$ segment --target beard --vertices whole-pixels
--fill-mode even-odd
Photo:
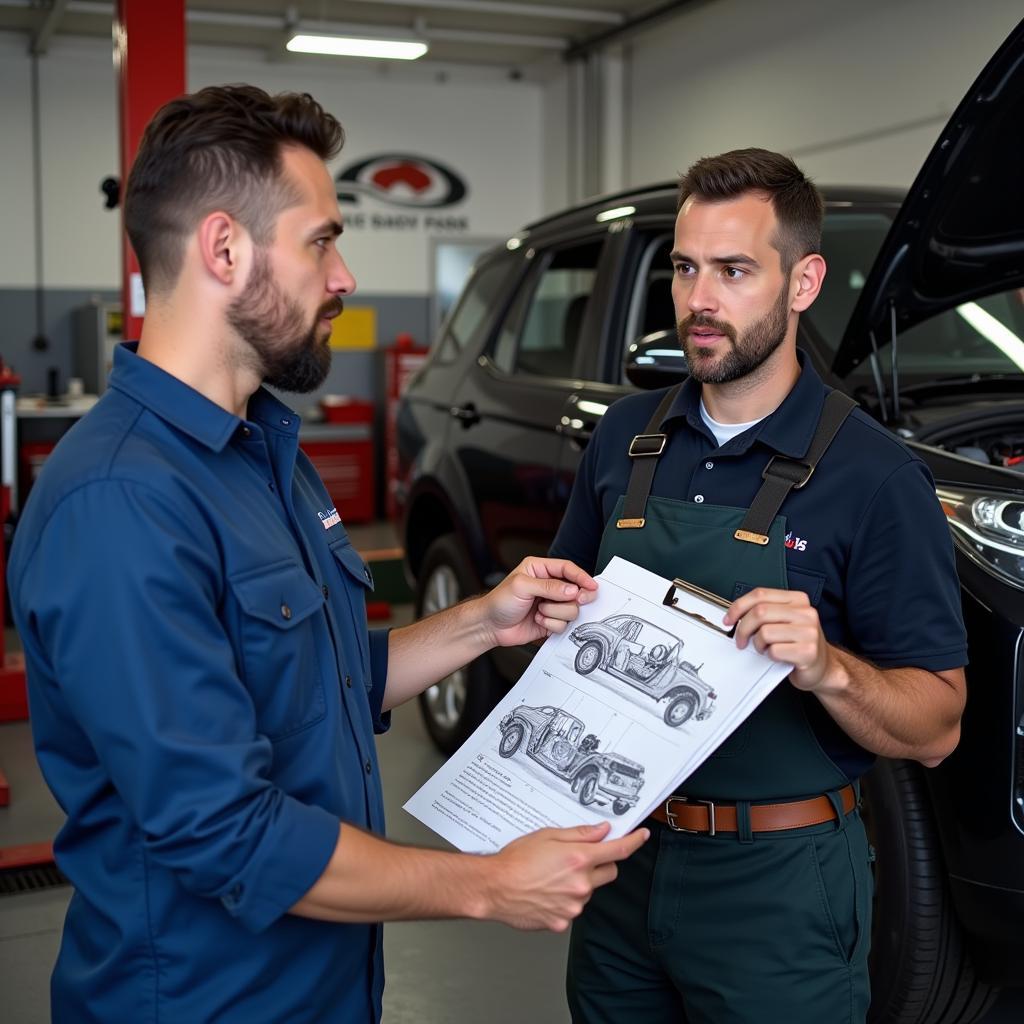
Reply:
[[[744,378],[758,369],[772,356],[785,339],[788,327],[788,284],[784,284],[775,303],[767,313],[748,327],[738,339],[735,328],[729,323],[698,314],[692,314],[677,324],[677,334],[686,357],[690,375],[699,383],[724,384]],[[711,329],[724,336],[730,342],[727,351],[717,358],[710,350],[699,348],[690,341],[689,331],[701,327]]]
[[[248,345],[252,364],[265,384],[286,392],[307,393],[319,387],[326,378],[331,362],[329,337],[318,338],[321,317],[340,314],[342,299],[335,298],[319,308],[311,326],[297,302],[284,294],[274,279],[269,257],[265,251],[258,249],[244,293],[233,301],[227,311],[227,322]]]

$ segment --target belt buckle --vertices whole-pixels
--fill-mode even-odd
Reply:
[[[673,796],[666,800],[664,807],[666,822],[673,831],[699,835],[706,834],[710,836],[716,836],[715,805],[713,801],[701,799],[691,799],[687,797]],[[697,804],[705,806],[708,812],[709,826],[707,833],[702,830],[685,828],[676,824],[675,815],[671,809],[671,804],[675,801],[690,804]]]

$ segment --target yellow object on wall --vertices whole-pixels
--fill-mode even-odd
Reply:
[[[346,304],[343,313],[332,321],[332,330],[330,338],[330,347],[337,350],[376,349],[377,329],[377,313],[374,307],[351,306]]]

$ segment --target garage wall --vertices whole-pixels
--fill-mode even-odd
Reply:
[[[992,53],[1024,14],[1019,0],[989,0],[966,8],[960,0],[860,0],[855,5],[835,0],[787,0],[773,5],[756,0],[709,0],[630,38],[624,50],[625,183],[630,186],[674,178],[699,156],[752,145],[786,151],[821,183],[909,185],[953,109]],[[555,209],[555,193],[545,193],[546,208]],[[551,94],[563,87],[555,78],[546,87]],[[560,109],[553,103],[548,116],[559,117]],[[558,134],[549,124],[546,134]]]
[[[452,218],[448,226],[426,228],[423,213],[364,197],[344,209],[350,223],[343,242],[343,252],[358,281],[358,294],[351,304],[373,305],[378,313],[378,343],[387,346],[402,329],[428,342],[433,245],[440,241],[498,239],[541,213],[542,149],[541,87],[531,82],[509,80],[502,72],[479,69],[398,68],[375,64],[366,70],[340,69],[322,62],[265,61],[261,54],[191,47],[188,57],[188,88],[223,82],[248,81],[270,90],[309,90],[345,124],[347,143],[332,171],[372,154],[401,152],[441,161],[466,180],[468,194],[459,205],[433,212]],[[58,366],[64,378],[70,371],[72,311],[93,296],[116,300],[120,288],[119,213],[105,210],[98,185],[104,176],[118,173],[116,92],[110,42],[59,36],[39,65],[41,116],[45,328],[51,347],[45,352],[35,351],[35,239],[32,196],[31,67],[24,35],[0,36],[0,218],[5,243],[0,248],[0,354],[23,374],[25,391],[45,389],[47,367]],[[340,353],[325,389],[367,395],[374,393],[377,361],[372,352]]]

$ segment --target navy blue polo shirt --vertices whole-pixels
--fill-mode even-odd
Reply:
[[[951,536],[927,466],[893,434],[858,409],[849,415],[805,488],[791,491],[779,514],[786,516],[786,564],[789,588],[805,591],[818,611],[826,639],[882,668],[915,667],[936,671],[961,667],[968,659]],[[700,415],[700,383],[688,378],[669,411],[670,440],[657,466],[651,493],[665,498],[744,509],[750,506],[762,482],[762,472],[772,454],[801,458],[813,436],[828,389],[800,351],[801,374],[793,389],[776,411],[720,447]],[[612,404],[596,429],[581,462],[564,518],[550,551],[593,571],[605,525],[619,497],[626,492],[632,462],[627,453],[631,439],[645,429],[665,390],[630,395]],[[854,779],[868,767],[874,757],[846,736],[815,698],[806,705],[819,740],[838,766]]]
[[[335,849],[341,821],[382,833],[383,811],[373,736],[389,724],[381,711],[387,668],[387,633],[367,634],[364,596],[372,582],[314,469],[298,448],[299,417],[264,390],[253,396],[242,421],[124,346],[117,350],[108,392],[57,446],[34,486],[16,533],[9,572],[12,606],[26,654],[32,727],[41,770],[68,818],[55,843],[56,862],[74,886],[52,984],[52,1016],[62,1022],[347,1022],[379,1019],[383,981],[379,926],[312,921],[285,913],[318,879]]]

